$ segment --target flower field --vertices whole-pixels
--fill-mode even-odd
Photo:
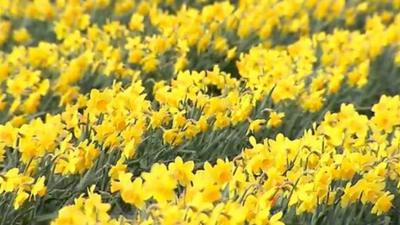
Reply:
[[[224,225],[298,225],[375,225],[400,224],[400,0],[239,0],[235,1],[179,0],[0,0],[0,225],[13,224],[90,225],[104,224],[117,225],[140,224],[181,225],[185,224]]]

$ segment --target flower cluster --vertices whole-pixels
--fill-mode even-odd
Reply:
[[[201,168],[193,172],[194,165],[192,161],[183,162],[180,157],[167,165],[155,163],[149,172],[142,173],[139,177],[133,178],[131,173],[122,170],[116,178],[111,179],[111,192],[118,191],[123,201],[141,210],[151,211],[143,217],[140,213],[134,218],[134,222],[169,224],[174,224],[184,221],[190,224],[245,224],[279,224],[283,213],[288,210],[295,210],[295,215],[314,214],[321,207],[336,207],[342,211],[360,202],[375,215],[387,214],[391,208],[400,178],[398,172],[400,131],[398,127],[400,121],[393,121],[384,128],[377,119],[381,113],[400,114],[400,96],[392,97],[383,96],[378,104],[374,105],[374,109],[384,105],[385,107],[375,111],[375,115],[370,119],[356,112],[352,104],[343,104],[338,113],[327,113],[319,126],[305,131],[301,137],[291,140],[280,134],[274,139],[265,139],[259,144],[254,137],[250,137],[250,147],[244,149],[242,153],[231,161],[218,160],[213,166],[206,162]],[[184,189],[175,194],[178,189]],[[289,221],[295,219],[288,217]],[[322,217],[322,221],[327,219]]]
[[[92,0],[0,0],[0,224],[48,223],[59,224],[381,224],[395,217],[399,191],[400,91],[400,0],[353,1],[335,0],[243,0],[233,3],[228,1]]]

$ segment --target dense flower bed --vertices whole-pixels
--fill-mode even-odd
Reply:
[[[400,191],[400,0],[395,0],[278,0],[209,1],[205,0],[55,0],[0,0],[0,224],[272,224],[399,224]]]

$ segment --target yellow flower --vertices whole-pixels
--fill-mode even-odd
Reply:
[[[172,164],[171,162],[168,166],[169,171],[174,175],[182,186],[185,186],[189,185],[193,176],[193,174],[192,172],[194,168],[194,163],[193,161],[189,161],[184,163],[181,157],[178,156]]]
[[[160,164],[156,163],[152,167],[150,172],[143,173],[142,176],[145,179],[144,188],[157,202],[162,203],[166,202],[173,199],[175,195],[174,191],[177,185],[177,181],[173,178],[172,173],[168,171],[166,166],[164,164]]]
[[[12,192],[21,188],[23,188],[27,185],[29,185],[33,182],[33,178],[24,175],[20,173],[18,168],[11,168],[4,174],[3,178],[0,183],[0,193],[7,192]]]
[[[130,184],[131,186],[131,181],[132,173],[126,173],[122,171],[118,173],[118,181],[114,180],[112,180],[111,185],[111,193],[112,193],[125,189],[129,188]]]
[[[136,207],[139,208],[143,208],[145,201],[148,198],[146,190],[143,188],[142,179],[140,178],[136,178],[131,184],[130,186],[126,188],[121,191],[121,196],[123,200],[127,203],[132,204]]]
[[[34,113],[37,110],[40,103],[41,96],[37,93],[33,93],[31,94],[30,94],[28,98],[27,98],[23,104],[23,108],[24,112],[30,113]]]
[[[107,203],[103,203],[100,195],[95,193],[94,192],[94,185],[88,191],[88,197],[86,198],[80,197],[75,200],[73,205],[68,205],[63,207],[59,212],[57,218],[50,224],[55,225],[64,225],[69,224],[69,225],[92,224],[117,224],[117,221],[112,219],[108,212],[111,207],[111,205]]]
[[[185,126],[186,122],[187,121],[185,115],[184,116],[185,111],[178,113],[173,116],[173,123],[172,127],[175,128],[181,128]]]
[[[68,205],[70,206],[65,206],[61,209],[59,210],[58,215],[56,219],[52,221],[51,225],[78,225],[83,224],[88,222],[84,214],[79,208],[74,205]]]
[[[363,87],[367,82],[367,78],[369,70],[369,60],[366,60],[366,61],[362,63],[358,66],[352,71],[348,74],[348,81],[351,86],[356,86],[359,88]]]
[[[2,32],[0,34],[0,47],[7,41],[11,28],[12,23],[9,21],[2,20],[1,22],[0,20],[0,29]]]
[[[92,114],[97,115],[100,113],[106,113],[108,109],[108,107],[112,99],[112,94],[111,90],[106,90],[102,92],[96,89],[93,89],[90,94],[90,98],[87,103],[89,113],[94,113]]]
[[[31,195],[35,197],[36,196],[38,196],[43,197],[46,192],[47,188],[44,183],[45,181],[45,177],[43,176],[41,176],[36,182],[33,186],[31,191]]]
[[[7,79],[9,75],[10,69],[8,64],[6,63],[0,63],[0,82],[1,82]]]
[[[116,2],[114,9],[114,11],[117,15],[121,15],[126,13],[134,7],[134,2],[127,0],[122,0],[124,1],[120,1]]]
[[[219,112],[221,113],[217,113],[215,119],[216,119],[214,125],[215,129],[222,129],[230,125],[230,121],[228,117],[223,113]]]
[[[166,121],[169,117],[168,116],[168,112],[166,108],[162,108],[158,111],[152,111],[152,114],[150,118],[150,127],[154,129],[159,127],[166,122]],[[156,87],[157,83],[155,86]]]
[[[174,73],[176,74],[181,71],[185,69],[188,63],[188,60],[185,55],[178,57],[174,65]]]
[[[112,179],[117,179],[120,173],[124,173],[126,170],[128,165],[124,164],[124,159],[120,158],[117,162],[117,164],[111,167],[111,168],[108,174]]]
[[[275,214],[271,217],[270,216],[269,223],[267,224],[272,225],[285,225],[284,223],[280,221],[283,215],[282,211],[279,212]]]
[[[213,167],[208,163],[207,162],[204,166],[206,173],[209,173],[213,179],[218,185],[222,185],[225,184],[230,181],[233,175],[232,172],[232,163],[228,161],[225,161],[221,159],[217,159],[217,164]]]
[[[176,129],[168,129],[170,130],[165,130],[163,134],[163,139],[165,144],[166,143],[171,145],[175,144],[177,139],[179,134],[178,135],[178,130]]]
[[[196,125],[199,129],[203,132],[207,131],[208,127],[208,120],[206,116],[201,116],[197,122]]]
[[[380,215],[386,213],[391,209],[392,205],[392,200],[394,199],[394,195],[390,194],[390,192],[387,192],[378,198],[373,207],[371,211],[373,213],[377,215]]]
[[[211,186],[207,186],[201,193],[201,200],[206,203],[212,203],[220,199],[221,198],[221,194],[220,187],[217,185],[209,185]]]
[[[257,133],[262,127],[262,125],[267,121],[263,119],[257,119],[253,121],[250,124],[246,134],[253,133]]]
[[[228,42],[227,44],[227,39],[225,39],[225,38],[221,36],[217,36],[214,41],[214,45],[213,46],[216,51],[220,53],[223,53],[227,51],[229,47]]]
[[[14,146],[17,139],[17,134],[18,130],[11,125],[10,123],[6,123],[5,125],[0,125],[0,142],[6,145],[7,146],[12,147]]]
[[[296,83],[294,76],[290,76],[290,77],[284,79],[278,82],[271,96],[274,103],[277,103],[284,100],[289,99],[294,99],[298,92],[300,88],[299,87]]]
[[[24,80],[15,78],[16,79],[11,79],[7,80],[6,85],[7,83],[7,92],[14,96],[14,97],[18,97],[17,98],[21,96],[29,84],[25,81]]]
[[[131,142],[126,143],[124,149],[123,147],[123,152],[122,152],[124,156],[128,159],[130,159],[134,157],[136,153],[136,144],[134,139],[130,141]]]
[[[29,194],[24,191],[20,190],[18,190],[17,194],[16,192],[16,197],[13,204],[14,209],[19,209],[22,204],[28,199],[29,195]]]
[[[311,112],[315,112],[319,111],[322,107],[324,102],[324,98],[321,96],[324,94],[324,90],[319,90],[321,91],[313,91],[312,93],[308,94],[303,94],[301,97],[301,99],[302,107],[307,110]]]
[[[46,68],[55,65],[56,62],[58,58],[57,46],[54,44],[44,42],[40,42],[38,46],[36,47],[30,48],[28,54],[28,58],[31,64],[36,67],[42,67]]]
[[[135,14],[132,14],[129,24],[129,29],[133,31],[143,31],[144,27],[143,22],[144,18],[143,15],[137,13],[133,13]]]
[[[400,50],[398,51],[397,52],[395,56],[395,63],[398,65],[400,65]]]
[[[4,162],[6,150],[5,147],[5,145],[0,143],[0,163],[3,162]],[[2,182],[0,179],[0,186]]]
[[[14,41],[16,41],[18,43],[25,43],[31,39],[29,38],[31,38],[29,33],[27,29],[25,28],[20,28],[22,29],[15,30],[13,33],[13,37]]]
[[[285,114],[283,113],[271,112],[269,116],[269,119],[267,123],[267,127],[272,128],[274,128],[280,126],[282,123],[282,118],[284,118]]]
[[[143,71],[149,73],[155,71],[159,63],[158,59],[157,58],[156,54],[152,53],[154,54],[149,54],[141,60],[141,63],[143,67]]]
[[[237,48],[236,46],[228,50],[227,54],[226,59],[231,60],[235,58],[233,57],[236,57]]]
[[[400,105],[399,96],[394,97],[390,97],[383,95],[382,95],[379,102],[372,107],[372,111],[374,112],[374,116],[372,117],[371,122],[380,130],[382,130],[388,133],[391,132],[394,126],[400,124],[400,120],[398,116]]]

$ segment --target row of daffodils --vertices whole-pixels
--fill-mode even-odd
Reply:
[[[320,125],[305,131],[302,137],[290,141],[281,134],[274,139],[267,138],[258,143],[252,135],[249,139],[250,147],[244,149],[242,153],[231,161],[218,159],[214,166],[207,162],[194,172],[195,165],[193,161],[184,161],[179,157],[167,164],[155,163],[149,171],[136,176],[129,172],[126,166],[114,166],[108,174],[111,178],[110,193],[116,193],[126,203],[138,210],[131,217],[114,219],[110,216],[111,204],[102,202],[100,194],[94,193],[94,185],[89,189],[87,197],[81,196],[72,204],[62,208],[53,224],[77,224],[98,222],[102,224],[227,224],[283,224],[282,219],[290,222],[309,223],[307,215],[312,215],[312,220],[318,220],[322,224],[332,224],[327,220],[339,215],[344,216],[346,211],[350,210],[349,218],[339,217],[341,223],[348,220],[352,223],[358,223],[356,214],[363,215],[353,210],[358,204],[367,211],[376,215],[388,214],[393,206],[399,183],[400,156],[398,147],[400,143],[400,96],[391,97],[383,96],[379,102],[373,106],[374,116],[370,119],[356,112],[352,104],[343,104],[338,113],[327,113]],[[32,188],[31,195],[35,196],[40,194],[44,187],[39,188],[41,179]]]
[[[337,0],[242,0],[238,2],[109,0],[0,0],[0,224],[230,224],[332,224],[391,224],[399,221],[400,193],[400,39],[400,0],[351,1]]]

